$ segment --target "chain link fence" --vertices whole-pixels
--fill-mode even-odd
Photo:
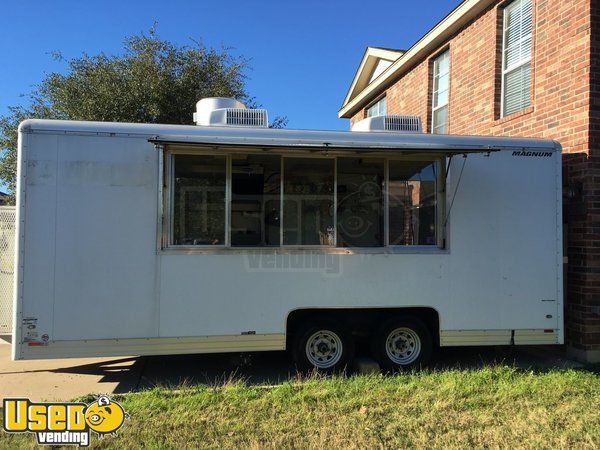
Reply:
[[[0,206],[0,334],[10,334],[12,330],[13,302],[14,264],[16,215],[15,207],[11,206]]]

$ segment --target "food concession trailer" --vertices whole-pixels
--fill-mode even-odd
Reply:
[[[418,365],[427,360],[433,346],[563,344],[561,148],[555,141],[523,138],[451,136],[422,133],[418,117],[384,116],[365,119],[348,131],[269,129],[265,110],[248,109],[234,99],[212,98],[198,102],[194,125],[163,125],[41,120],[26,120],[19,128],[13,359],[28,359],[97,356],[291,350],[299,366],[333,370],[349,363],[356,341],[365,341],[382,366],[392,368]]]

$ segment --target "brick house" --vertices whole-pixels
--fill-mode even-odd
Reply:
[[[349,118],[352,124],[364,117],[385,114],[414,114],[422,117],[424,131],[439,133],[523,136],[553,138],[563,145],[563,167],[566,281],[565,317],[567,349],[578,359],[593,362],[600,361],[600,38],[600,0],[464,0],[438,24],[406,51],[374,47],[367,48],[339,112],[340,118]]]

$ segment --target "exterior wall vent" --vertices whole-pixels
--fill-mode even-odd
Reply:
[[[258,127],[268,127],[268,115],[266,110],[262,109],[249,109],[241,102],[232,98],[216,97],[205,98],[197,102],[196,107],[196,111],[193,115],[193,119],[196,125],[205,126],[225,126]]]
[[[422,133],[422,124],[420,116],[396,115],[386,115],[384,116],[379,116],[366,118],[354,124],[351,131],[363,132],[374,131],[386,131],[412,133]]]
[[[238,126],[246,126],[267,127],[268,125],[267,111],[263,109],[226,108],[226,121],[227,125]]]

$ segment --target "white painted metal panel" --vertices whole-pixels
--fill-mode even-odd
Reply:
[[[448,309],[443,320],[444,328],[463,329],[476,329],[473,319],[480,321],[481,328],[515,329],[520,328],[557,328],[558,304],[562,305],[556,282],[562,278],[562,266],[559,260],[557,240],[559,236],[560,206],[557,202],[557,160],[560,164],[560,153],[554,153],[552,157],[533,157],[513,156],[513,152],[505,151],[490,156],[474,155],[468,157],[458,192],[449,219],[451,264],[447,267],[448,301],[460,307]],[[457,160],[454,165],[452,185],[456,182],[458,167],[461,162]]]
[[[162,257],[161,298],[161,336],[186,336],[198,328],[210,335],[222,331],[231,334],[252,331],[259,333],[280,333],[285,331],[285,320],[289,312],[298,308],[414,306],[436,304],[440,286],[440,263],[449,255],[393,255],[379,254],[357,255],[318,255],[304,254],[252,256],[238,255],[167,255]],[[423,283],[424,273],[431,282]],[[188,282],[195,277],[198,281],[194,283]]]
[[[158,156],[152,145],[139,139],[71,136],[60,136],[59,141],[56,236],[54,328],[51,338],[57,340],[155,337],[157,314],[154,288],[156,268],[157,164]]]
[[[30,135],[28,139],[28,150],[26,155],[22,155],[22,171],[28,175],[21,183],[26,195],[24,210],[20,211],[27,226],[20,226],[23,235],[19,243],[22,248],[21,263],[26,265],[26,270],[19,274],[20,294],[25,301],[18,302],[17,315],[17,325],[21,332],[16,334],[25,342],[32,340],[41,340],[43,335],[53,333],[53,316],[55,277],[56,221],[56,200],[58,139],[57,135]]]

